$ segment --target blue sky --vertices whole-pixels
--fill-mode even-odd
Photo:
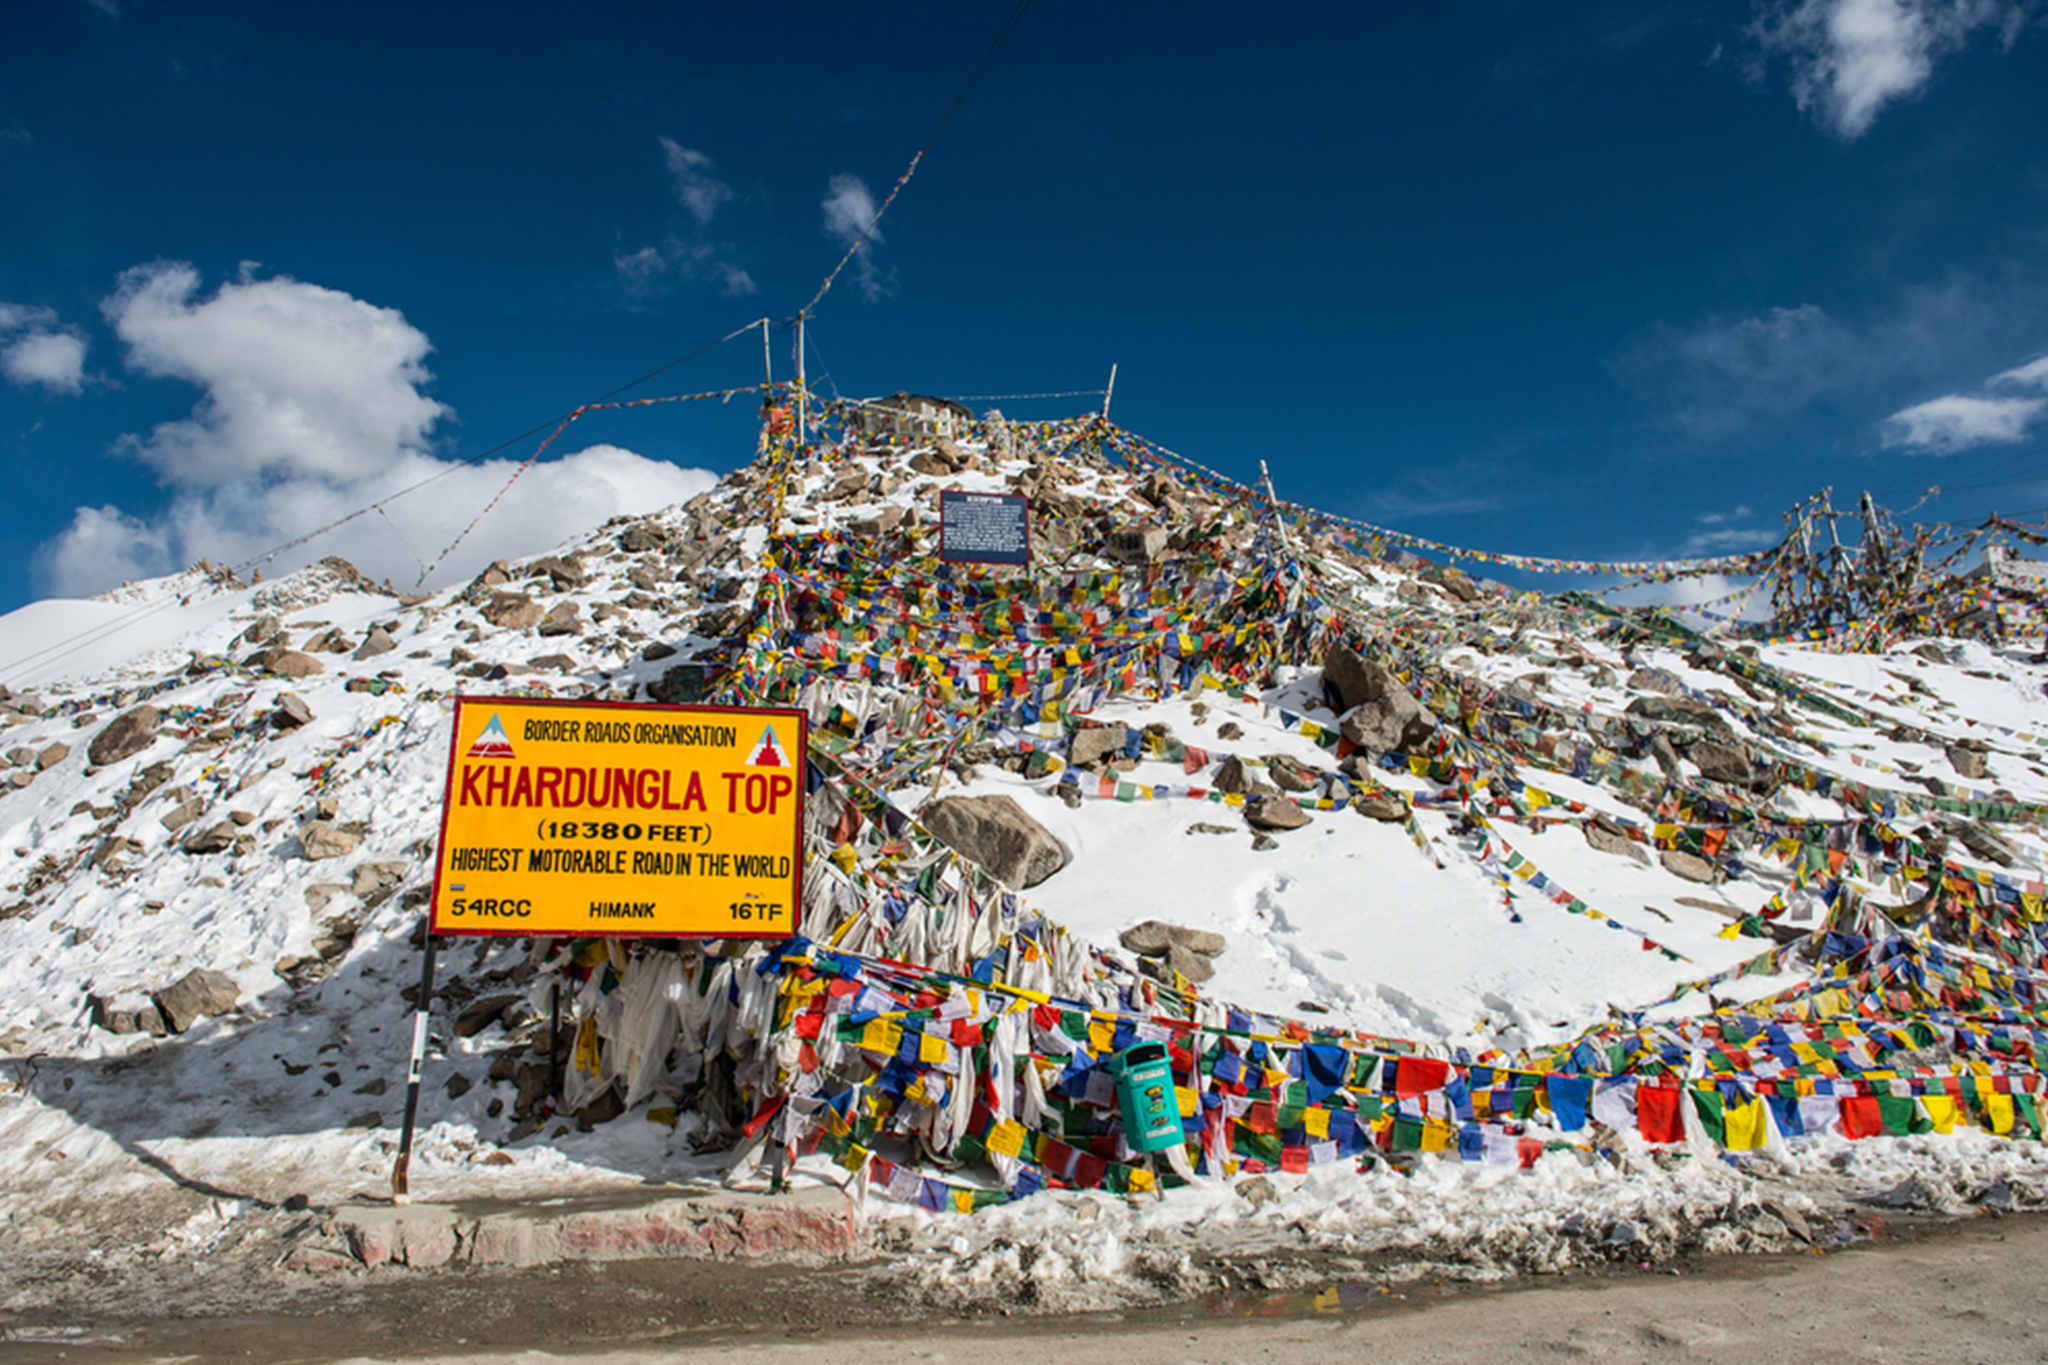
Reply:
[[[1238,477],[1268,460],[1283,496],[1473,548],[1595,559],[1715,553],[1770,543],[1788,505],[1825,485],[1907,506],[1930,484],[1947,490],[1920,515],[1965,521],[2048,506],[2048,12],[2037,0],[1295,6],[1276,11],[1036,1],[812,325],[814,382],[839,392],[977,395],[1099,389],[1116,362],[1118,422]],[[408,584],[505,485],[509,464],[447,470],[753,320],[794,314],[951,104],[1012,4],[777,7],[356,4],[336,10],[159,0],[41,0],[0,15],[0,445],[13,505],[0,533],[0,609],[212,558],[238,561],[429,476],[433,486],[280,558],[339,552]],[[579,422],[468,537],[438,582],[493,554],[535,553],[584,520],[687,494],[752,455],[752,405],[643,408]],[[632,391],[648,397],[759,381],[762,349],[752,333]],[[1093,399],[1002,401],[1012,417],[1068,414]]]

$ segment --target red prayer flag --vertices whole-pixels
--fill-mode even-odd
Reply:
[[[1638,1127],[1645,1141],[1653,1143],[1674,1143],[1684,1141],[1685,1133],[1679,1107],[1683,1092],[1677,1087],[1640,1085],[1636,1092]]]

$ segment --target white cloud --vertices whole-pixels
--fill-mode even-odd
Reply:
[[[394,310],[374,307],[343,293],[288,279],[234,281],[203,300],[191,266],[160,264],[129,272],[105,306],[135,369],[192,382],[205,391],[191,419],[165,424],[119,447],[155,467],[173,494],[163,511],[141,518],[114,507],[80,508],[70,528],[40,550],[36,564],[45,591],[79,596],[206,558],[232,565],[255,560],[282,543],[339,521],[342,525],[261,565],[269,576],[339,553],[371,576],[406,586],[507,487],[518,460],[465,464],[435,458],[427,437],[447,408],[423,394],[428,339]],[[715,477],[602,444],[528,469],[430,580],[435,586],[461,580],[494,559],[537,553],[620,512],[656,510],[710,487]],[[361,509],[430,480],[426,486],[366,515]]]
[[[735,196],[731,186],[711,175],[712,159],[702,152],[683,146],[663,135],[658,139],[664,151],[678,198],[700,224],[708,224],[720,206]]]
[[[1704,525],[1717,526],[1746,519],[1753,515],[1752,509],[1746,505],[1740,505],[1728,513],[1715,512],[1701,513],[1696,516],[1696,521]]]
[[[26,332],[0,351],[0,374],[19,387],[39,386],[56,393],[78,394],[84,386],[83,361],[88,348],[86,340],[74,329],[57,327],[55,312],[47,307],[0,302],[0,339],[16,332]]]
[[[1792,90],[1800,108],[1847,139],[1862,136],[1886,106],[1925,87],[1941,58],[1961,49],[1978,29],[1996,28],[2009,49],[2036,0],[1795,0],[1760,0],[1750,31],[1766,57],[1784,57],[1792,68]]]
[[[1883,446],[1945,456],[1981,445],[2014,443],[2027,439],[2031,428],[2048,413],[2048,399],[1952,393],[1897,411],[1880,423],[1880,436]],[[2029,387],[2048,390],[2048,357],[2043,357],[1991,376],[1985,388]]]
[[[124,582],[161,575],[180,567],[172,561],[167,528],[149,525],[111,505],[77,508],[70,528],[40,549],[36,556],[37,577],[59,596],[86,596]]]
[[[2026,439],[2030,428],[2048,411],[2048,399],[1996,398],[1951,394],[1909,407],[1886,418],[1880,426],[1882,445],[1944,456],[1984,444],[2014,443]]]
[[[429,342],[395,310],[373,306],[340,292],[282,277],[226,283],[210,298],[195,302],[199,272],[184,263],[158,263],[129,270],[102,309],[127,348],[128,365],[148,375],[189,380],[207,393],[189,419],[160,425],[128,448],[173,484],[207,486],[261,477],[319,477],[346,481],[367,477],[412,451],[424,450],[428,430],[448,409],[418,391],[431,377],[422,364]]]
[[[705,231],[722,204],[736,198],[733,188],[710,173],[714,163],[709,156],[663,135],[659,140],[679,201],[693,219],[681,233],[670,232],[660,244],[646,246],[630,252],[614,252],[613,262],[619,286],[629,300],[644,301],[660,296],[674,283],[686,285],[714,284],[722,296],[735,297],[755,293],[757,286],[749,272],[731,262],[732,243],[711,240]]]
[[[863,181],[854,174],[836,174],[828,181],[828,193],[821,202],[824,218],[823,227],[825,234],[845,248],[854,249],[858,272],[857,276],[865,301],[873,302],[893,292],[890,281],[879,272],[874,260],[874,248],[885,241],[880,231],[872,228],[876,218],[876,206],[873,196]]]
[[[1993,376],[1988,382],[1988,386],[2019,386],[2039,388],[2048,388],[2048,355]]]
[[[0,355],[0,372],[20,387],[39,386],[58,393],[79,394],[84,384],[83,364],[88,345],[83,338],[69,332],[33,332],[9,345]]]

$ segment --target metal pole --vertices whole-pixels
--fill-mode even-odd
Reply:
[[[796,321],[797,416],[795,436],[796,446],[801,447],[806,429],[807,415],[807,396],[805,346],[805,314],[799,314]]]
[[[1272,484],[1266,462],[1261,458],[1260,463],[1261,476],[1269,498],[1269,504],[1272,509],[1277,534],[1282,545],[1291,555],[1292,547],[1285,530],[1277,497]]]
[[[559,977],[550,987],[550,1019],[548,1037],[548,1064],[547,1081],[549,1096],[559,1094],[560,1084],[559,1046],[560,1040],[561,988]]]
[[[404,1114],[399,1150],[393,1173],[392,1184],[394,1204],[409,1203],[409,1163],[418,1105],[422,1070],[427,1043],[437,946],[437,938],[429,932],[426,937],[421,982],[417,999]]]
[[[1101,419],[1107,422],[1117,372],[1117,364],[1113,362],[1111,373],[1104,395],[1104,402],[1101,412]]]
[[[769,320],[765,317],[756,324],[761,327],[763,335],[764,377],[764,395],[772,402],[772,356]]]

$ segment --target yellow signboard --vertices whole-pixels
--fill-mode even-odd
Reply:
[[[806,717],[801,711],[468,697],[457,699],[430,925],[433,934],[707,937],[784,936],[795,932],[800,896]]]

